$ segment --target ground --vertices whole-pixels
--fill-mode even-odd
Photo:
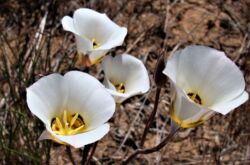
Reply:
[[[26,94],[25,89],[41,77],[55,72],[64,73],[70,70],[84,70],[75,64],[76,50],[73,34],[63,31],[60,21],[64,15],[72,15],[75,10],[82,7],[86,7],[105,13],[118,24],[128,28],[128,34],[123,45],[111,51],[112,54],[128,53],[142,60],[147,68],[151,81],[151,89],[147,94],[133,97],[121,105],[117,105],[116,113],[111,121],[111,131],[99,142],[91,164],[120,164],[123,158],[127,156],[137,148],[146,120],[152,110],[156,88],[152,78],[156,62],[159,55],[159,50],[164,49],[167,57],[176,50],[192,44],[205,45],[224,51],[238,66],[243,72],[246,82],[246,90],[250,93],[250,32],[250,2],[246,0],[203,0],[127,0],[105,0],[101,1],[95,0],[74,0],[70,1],[62,0],[39,0],[35,1],[29,0],[22,1],[8,0],[0,0],[0,90],[0,158],[1,164],[46,164],[49,158],[49,163],[53,165],[62,164],[71,164],[63,146],[46,141],[38,142],[38,138],[44,128],[43,124],[29,112],[26,102]],[[140,155],[130,164],[173,164],[177,165],[198,164],[250,164],[250,122],[249,101],[226,116],[218,114],[197,128],[187,129],[181,129],[171,143],[158,152],[148,155]],[[168,115],[170,100],[169,83],[161,92],[160,102],[156,118],[148,136],[145,147],[153,146],[169,133],[169,120]],[[100,65],[89,67],[89,73],[95,76],[100,80],[104,80]],[[72,148],[74,160],[80,164],[80,151]]]

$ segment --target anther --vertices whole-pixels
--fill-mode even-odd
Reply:
[[[202,104],[202,101],[200,97],[197,93],[190,93],[186,94],[188,95],[190,99],[194,101],[194,102],[198,104]]]
[[[116,84],[115,87],[117,91],[121,93],[125,93],[125,85],[122,83],[118,84]]]

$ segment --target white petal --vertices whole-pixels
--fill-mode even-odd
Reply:
[[[29,108],[34,115],[35,115],[46,124],[50,125],[51,119],[61,113],[64,107],[66,100],[67,95],[67,91],[65,89],[63,82],[63,76],[62,76],[58,74],[51,74],[40,79],[28,88],[27,89],[27,103]]]
[[[103,83],[106,88],[113,91],[117,91],[116,90],[115,86],[111,83],[109,79],[108,80],[106,75],[104,78],[104,79]]]
[[[61,141],[55,137],[51,134],[50,133],[49,131],[45,130],[44,130],[40,136],[38,140],[38,141],[45,140],[52,140],[60,144],[68,144],[66,143]]]
[[[130,97],[135,95],[144,93],[148,91],[149,89],[149,79],[147,71],[144,65],[141,61],[136,58],[132,56],[127,54],[122,54],[124,55],[119,55],[114,57],[110,56],[106,56],[103,60],[103,61],[102,65],[104,70],[105,76],[106,79],[109,80],[109,83],[114,83],[118,84],[120,83],[124,83],[125,89],[125,94]],[[106,82],[106,88],[110,87],[109,86]],[[110,89],[114,91],[114,88]]]
[[[94,50],[89,53],[89,57],[91,62],[91,64],[95,64],[99,62],[103,56],[105,56],[108,51],[109,50],[96,50],[98,49]]]
[[[90,9],[84,8],[83,8],[75,11],[73,16],[74,22],[75,27],[80,34],[90,39],[95,38],[101,45],[106,42],[113,33],[120,27],[117,25],[106,16],[106,14],[102,14]]]
[[[93,143],[99,140],[105,136],[108,132],[110,128],[109,124],[104,124],[102,125],[101,125],[95,129],[79,134],[68,136],[61,136],[54,134],[49,128],[50,133],[57,139],[66,143],[76,148],[80,148],[88,144],[89,144]]]
[[[93,47],[93,45],[91,41],[83,36],[80,36],[76,34],[75,35],[77,48],[78,52],[84,53],[84,54],[89,52],[87,51],[91,51]]]
[[[187,91],[191,90],[195,90],[201,92],[201,85],[204,84],[206,80],[210,80],[207,78],[209,77],[213,74],[213,68],[216,64],[217,61],[223,56],[224,56],[224,53],[208,47],[200,46],[189,46],[184,49],[183,49],[179,55],[180,56],[179,58],[177,74],[177,82],[178,86],[179,86],[187,92]]]
[[[169,77],[175,84],[177,80],[177,77],[178,66],[180,58],[180,57],[182,50],[178,50],[180,51],[175,52],[167,61],[165,69],[164,68],[163,73]]]
[[[64,30],[72,32],[79,35],[79,34],[76,30],[74,26],[73,19],[72,18],[68,16],[64,16],[62,20],[61,21],[62,25]]]
[[[212,107],[211,108],[216,111],[224,115],[225,115],[242,104],[247,101],[249,97],[248,93],[244,91],[241,95],[227,102],[224,102],[220,104],[216,105],[215,105]]]
[[[87,126],[87,131],[98,127],[109,120],[112,116],[115,110],[115,104],[114,100],[111,95],[107,92],[102,84],[98,80],[91,76],[85,73],[76,71],[72,71],[65,74],[64,78],[66,85],[68,88],[68,95],[67,110],[73,113],[77,112],[81,114]]]
[[[201,86],[201,95],[205,95],[204,96],[207,102],[207,105],[214,105],[218,103],[219,102],[228,102],[228,101],[233,99],[238,96],[244,91],[245,87],[245,83],[244,78],[242,73],[234,63],[229,59],[225,56],[223,56],[218,60],[217,64],[214,64],[211,70],[211,71],[204,80],[203,84]]]
[[[110,36],[106,42],[102,44],[98,49],[97,47],[97,51],[99,49],[110,49],[114,47],[122,45],[123,42],[127,34],[127,28],[121,27],[123,28],[117,28],[117,30]]]
[[[182,121],[185,123],[189,123],[192,125],[189,127],[195,127],[201,124],[202,124],[209,119],[215,114],[216,114],[216,112],[212,110],[208,109],[202,109],[200,112],[190,118],[187,118],[189,119]]]
[[[64,30],[69,31],[74,33],[76,40],[77,50],[82,53],[88,53],[86,52],[92,50],[93,46],[92,42],[87,38],[83,35],[80,34],[76,29],[74,25],[73,19],[71,17],[67,16],[63,17],[63,18],[61,22],[62,22],[62,27],[63,25]]]

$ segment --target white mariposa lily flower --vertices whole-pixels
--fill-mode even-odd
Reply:
[[[103,60],[102,64],[104,71],[105,76],[104,80],[104,84],[110,93],[114,96],[115,100],[117,103],[121,103],[127,99],[135,95],[140,94],[146,93],[149,89],[149,79],[147,71],[143,63],[138,59],[132,56],[127,54],[122,54],[124,55],[118,55],[114,57],[110,56],[106,56]]]
[[[91,76],[85,73],[77,71],[71,71],[62,76],[59,74],[53,74],[44,77],[39,80],[28,88],[27,89],[27,100],[28,106],[32,113],[38,117],[46,125],[46,129],[42,134],[39,139],[51,139],[59,143],[70,145],[76,148],[79,148],[101,139],[109,130],[109,124],[106,123],[112,116],[115,110],[115,103],[112,97],[98,80]]]
[[[163,72],[165,74],[169,77],[176,92],[175,98],[170,111],[170,116],[176,123],[185,128],[194,127],[202,123],[210,117],[216,112],[218,112],[225,115],[235,108],[244,103],[248,98],[248,94],[245,90],[245,81],[242,73],[238,68],[223,52],[204,46],[190,46],[182,50],[177,51],[167,62],[166,66]]]
[[[61,20],[64,30],[72,32],[75,35],[78,52],[83,53],[89,54],[90,62],[93,64],[97,62],[107,53],[109,49],[122,45],[122,44],[127,33],[127,28],[119,26],[109,19],[106,14],[102,14],[90,9],[84,8],[80,8],[82,9],[77,9],[74,13],[73,18],[67,16],[63,17],[62,22]]]

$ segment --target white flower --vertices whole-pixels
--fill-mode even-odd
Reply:
[[[53,74],[44,77],[39,80],[28,88],[27,89],[27,100],[28,106],[32,113],[38,117],[45,124],[46,128],[39,139],[51,139],[63,144],[67,144],[77,148],[83,147],[83,146],[94,142],[102,138],[109,130],[109,124],[106,123],[112,116],[115,110],[115,103],[112,97],[98,80],[91,76],[85,73],[76,71],[71,71],[62,76],[58,74]]]
[[[62,22],[63,29],[67,31],[73,32],[76,38],[76,41],[78,52],[83,53],[89,54],[89,57],[92,64],[96,63],[102,57],[107,53],[109,49],[113,48],[122,44],[127,33],[127,28],[119,26],[109,19],[106,14],[102,14],[90,9],[85,8],[81,8],[74,12],[73,18],[67,16],[63,17]]]
[[[115,100],[117,103],[121,103],[127,99],[135,95],[140,94],[146,93],[149,89],[149,79],[147,71],[144,65],[141,61],[136,58],[132,56],[127,54],[122,54],[124,55],[119,55],[114,57],[110,56],[106,56],[103,60],[102,64],[104,71],[105,76],[104,80],[104,84],[110,93],[114,96]]]
[[[223,52],[204,46],[190,46],[182,50],[178,51],[169,59],[163,72],[165,74],[171,79],[171,84],[175,87],[176,94],[172,109],[170,110],[170,114],[173,120],[182,127],[186,128],[190,127],[194,127],[202,123],[210,117],[216,112],[218,112],[224,115],[230,112],[230,111],[244,103],[248,98],[248,93],[244,91],[245,87],[245,81],[242,73],[238,68]]]

